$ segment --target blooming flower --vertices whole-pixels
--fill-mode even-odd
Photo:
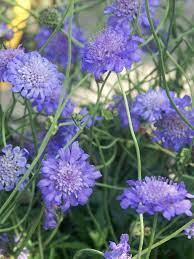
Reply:
[[[188,238],[189,239],[190,239],[194,238],[194,223],[192,224],[186,229],[185,230],[184,232],[185,234]]]
[[[169,220],[177,215],[185,214],[188,216],[192,216],[191,209],[192,205],[189,198],[194,198],[194,196],[188,193],[183,183],[176,183],[165,178],[161,177],[156,177],[147,177],[143,180],[137,181],[133,181],[131,180],[127,181],[129,188],[126,188],[121,196],[118,197],[120,204],[123,209],[130,207],[134,209],[139,213],[147,213],[151,215],[156,213],[161,212],[164,217]]]
[[[121,72],[124,68],[129,69],[134,62],[140,61],[141,51],[138,47],[139,44],[142,40],[138,36],[134,36],[128,37],[122,32],[118,32],[111,28],[107,28],[99,34],[97,36],[93,41],[85,45],[83,50],[82,65],[83,70],[92,73],[96,79],[100,79],[103,73],[109,71],[113,71],[117,73]]]
[[[120,240],[119,244],[117,244],[114,242],[110,242],[109,247],[109,251],[106,251],[104,254],[104,258],[107,259],[131,259],[131,256],[129,255],[130,249],[130,245],[128,243],[129,239],[128,234],[122,234],[120,238]]]
[[[123,128],[128,127],[128,119],[125,106],[124,101],[122,97],[123,96],[114,96],[113,98],[115,102],[110,108],[112,109],[116,109],[118,113],[119,118],[121,125]],[[138,117],[135,113],[131,111],[131,117],[133,125],[134,130],[137,131],[138,131],[140,126],[140,122]],[[128,103],[129,107],[131,107],[131,104],[129,100]]]
[[[74,142],[69,148],[59,150],[57,159],[51,156],[43,161],[42,174],[42,179],[39,181],[38,186],[41,190],[43,199],[47,208],[55,208],[60,207],[63,212],[67,211],[71,206],[83,205],[87,203],[89,197],[92,193],[92,188],[95,184],[95,180],[102,176],[101,175],[100,172],[96,170],[94,166],[89,164],[86,160],[87,160],[88,156],[79,146],[78,142]]]
[[[155,142],[160,140],[165,148],[169,148],[177,152],[182,148],[186,146],[191,145],[194,135],[194,130],[191,129],[182,119],[177,113],[175,110],[172,110],[167,113],[164,113],[161,118],[154,125],[157,129],[153,132],[154,136],[153,141]],[[192,125],[194,125],[194,121],[193,110],[191,111],[186,111],[182,109],[181,110],[182,113]]]
[[[12,92],[20,92],[22,96],[23,96],[31,100],[39,100],[39,102],[44,102],[46,98],[51,96],[53,94],[53,90],[57,88],[57,87],[61,87],[62,81],[64,78],[63,74],[58,72],[56,66],[48,61],[47,59],[42,57],[38,52],[34,51],[35,52],[30,52],[16,57],[11,60],[8,64],[5,72],[3,76],[4,80],[12,84]]]
[[[1,23],[0,26],[0,38],[7,40],[10,40],[13,36],[13,30],[8,28],[6,24],[5,23]]]
[[[63,67],[65,68],[67,64],[68,58],[68,39],[66,35],[62,32],[57,32],[57,33],[50,43],[45,47],[43,55],[50,61],[54,63],[59,64]],[[35,38],[35,40],[37,43],[38,48],[41,48],[46,42],[52,33],[52,30],[48,28],[44,27],[42,27],[39,32]],[[83,34],[83,32],[74,24],[73,23],[72,30],[72,37],[78,41],[79,42],[83,44],[85,41]],[[79,47],[73,43],[72,44],[72,63],[74,63],[75,62],[77,57],[80,53],[80,47]],[[64,26],[64,31],[68,30],[67,26],[68,24]],[[52,50],[54,49],[55,51]]]
[[[7,67],[7,64],[15,57],[19,55],[23,55],[24,53],[23,49],[22,48],[18,48],[14,49],[10,48],[11,49],[6,49],[0,50],[0,81],[3,81],[3,75]]]
[[[132,108],[133,113],[135,114],[145,121],[149,122],[153,122],[160,118],[163,112],[167,112],[172,109],[171,106],[170,102],[167,96],[165,90],[161,89],[154,90],[151,89],[144,93],[138,95],[133,103]],[[174,96],[171,92],[172,97]]]
[[[28,165],[27,164],[28,151],[26,149],[22,149],[19,147],[13,147],[10,144],[8,145],[2,149],[2,153],[3,153],[0,157],[0,190],[10,191],[14,188],[21,178],[25,173]],[[25,182],[20,186],[20,190],[21,189],[25,186]]]
[[[50,209],[46,209],[45,211],[44,220],[44,228],[45,230],[52,229],[56,228],[57,224],[56,215],[56,213],[54,209],[48,208]]]
[[[110,15],[108,19],[108,26],[115,27],[117,31],[121,30],[126,33],[129,34],[131,29],[131,22],[138,18],[138,22],[141,28],[143,33],[149,31],[150,27],[146,12],[145,6],[146,5],[138,0],[115,0],[112,5],[109,6],[105,8],[105,14],[106,14]],[[155,10],[158,5],[159,0],[149,0],[150,13],[153,20],[154,18],[155,20]]]

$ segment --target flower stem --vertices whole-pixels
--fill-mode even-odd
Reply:
[[[132,137],[136,151],[137,161],[138,179],[139,180],[141,180],[142,177],[141,172],[141,158],[140,151],[137,139],[134,132],[131,116],[129,108],[127,99],[126,94],[122,86],[121,80],[119,75],[117,75],[120,88],[122,92],[124,100],[125,107],[127,115],[129,127]],[[141,252],[143,247],[144,237],[144,225],[143,214],[141,214],[139,215],[140,221],[140,227],[141,233],[139,245],[138,252],[138,259],[142,258],[141,257]]]
[[[156,231],[157,223],[158,219],[158,215],[157,213],[154,217],[152,230],[149,244],[148,249],[147,256],[146,254],[146,259],[149,259],[151,252],[152,246],[153,244]]]

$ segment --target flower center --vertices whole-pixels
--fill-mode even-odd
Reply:
[[[9,183],[14,183],[17,176],[17,172],[19,168],[15,162],[16,161],[8,159],[5,155],[0,157],[0,183],[3,187],[8,186],[11,184]]]
[[[121,14],[127,16],[129,15],[132,16],[136,16],[138,13],[139,5],[139,1],[137,0],[117,0],[116,3],[117,11],[118,9],[119,13],[123,13]]]
[[[54,178],[56,186],[56,188],[60,191],[65,193],[68,195],[72,194],[72,193],[76,195],[76,193],[82,189],[85,185],[83,177],[83,173],[77,168],[73,165],[69,163],[65,164],[59,165],[59,169],[58,172]]]

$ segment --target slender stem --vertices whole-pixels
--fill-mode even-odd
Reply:
[[[88,248],[86,248],[81,250],[80,250],[74,255],[73,259],[82,258],[80,256],[85,253],[94,254],[103,256],[103,253],[97,250],[92,249]]]
[[[2,109],[3,116],[2,114],[2,139],[4,147],[6,146],[6,139],[5,128],[5,124],[6,114],[5,111],[4,113]]]
[[[133,140],[136,151],[137,160],[138,178],[140,181],[142,177],[141,170],[141,158],[140,151],[137,139],[134,132],[131,116],[129,108],[127,99],[126,94],[122,86],[121,79],[120,81],[120,77],[118,74],[118,79],[119,85],[123,95],[125,106],[126,111],[128,120],[129,127]],[[143,247],[144,237],[144,223],[143,216],[144,215],[140,214],[140,225],[141,233],[139,246],[138,253],[138,259],[142,258],[141,257],[141,252]]]
[[[194,223],[194,219],[191,220],[180,228],[174,232],[158,242],[152,245],[151,250],[152,250],[161,245],[176,237],[177,236],[188,227],[193,223]],[[142,255],[146,254],[148,252],[148,248],[147,248],[143,250],[141,254]],[[139,258],[138,257],[138,255],[136,255],[132,258],[135,259]]]
[[[157,223],[158,219],[158,215],[157,213],[154,217],[152,230],[149,244],[148,248],[148,252],[146,256],[146,259],[149,259],[151,253],[152,247],[153,244],[156,231]]]

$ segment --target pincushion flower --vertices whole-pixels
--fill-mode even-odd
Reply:
[[[57,67],[53,64],[49,62],[46,58],[43,58],[38,52],[34,51],[16,57],[11,60],[8,64],[5,72],[3,76],[4,80],[8,82],[12,85],[12,92],[19,92],[22,96],[27,98],[31,100],[39,100],[39,102],[44,102],[46,98],[50,97],[53,93],[53,90],[59,87],[61,87],[62,81],[64,78],[63,74],[57,71]]]
[[[104,258],[107,259],[117,259],[115,258],[122,259],[131,259],[131,256],[129,255],[130,249],[130,245],[128,244],[129,238],[128,234],[122,234],[120,238],[120,241],[117,245],[116,243],[111,241],[109,244],[109,250],[104,253]]]
[[[150,89],[145,93],[138,94],[133,103],[132,108],[133,113],[137,116],[143,120],[147,122],[154,122],[160,118],[162,117],[163,112],[167,113],[168,111],[173,109],[172,108],[170,102],[164,90],[159,88],[160,89],[154,90]],[[174,95],[171,91],[171,97],[174,98]]]
[[[191,145],[193,142],[194,132],[182,119],[177,113],[175,110],[172,110],[167,113],[164,113],[162,116],[154,125],[157,129],[152,133],[154,134],[153,141],[156,142],[161,141],[163,146],[167,148],[171,149],[177,152],[182,148]],[[194,124],[194,110],[187,111],[182,109],[180,109],[182,113],[193,126]]]
[[[194,196],[188,193],[183,183],[176,183],[166,178],[162,177],[157,177],[153,176],[151,177],[147,177],[143,180],[139,181],[135,181],[131,180],[127,181],[129,187],[124,190],[123,194],[118,197],[120,204],[123,209],[130,207],[134,209],[139,213],[146,213],[152,215],[157,213],[161,213],[165,218],[169,220],[177,215],[185,214],[188,216],[192,216],[191,208],[192,204],[189,199],[194,197]]]
[[[7,68],[8,63],[15,57],[19,55],[24,55],[24,52],[22,48],[18,48],[14,49],[10,48],[11,49],[4,49],[0,50],[0,81],[3,81],[3,75]]]
[[[114,27],[117,31],[121,30],[126,33],[129,34],[131,30],[131,22],[132,22],[137,19],[143,33],[149,31],[150,27],[146,12],[145,5],[144,1],[136,0],[115,0],[112,5],[109,6],[105,8],[105,14],[106,14],[110,15],[108,19],[108,26]],[[159,3],[159,1],[157,0],[149,0],[149,4],[150,12],[152,19],[156,20],[155,17],[155,10]]]
[[[43,55],[50,61],[54,63],[59,64],[63,67],[65,68],[67,64],[68,60],[68,39],[64,32],[58,32],[55,36],[47,46],[45,47]],[[41,48],[46,42],[52,33],[52,29],[46,27],[42,27],[39,32],[35,38],[38,48]],[[83,33],[80,28],[79,28],[74,24],[73,23],[72,30],[72,37],[76,40],[82,44],[86,41],[84,38]],[[76,59],[80,53],[80,47],[79,47],[73,43],[72,44],[72,62],[73,64],[76,60]],[[68,24],[64,26],[64,31],[68,31]]]
[[[184,232],[185,234],[188,238],[189,239],[190,239],[194,238],[194,223],[192,224],[186,229],[185,230]]]
[[[133,63],[140,61],[141,57],[141,51],[138,46],[142,40],[138,36],[134,36],[128,37],[122,32],[118,32],[111,28],[107,28],[95,37],[96,38],[91,42],[85,45],[83,51],[82,62],[82,66],[83,70],[92,73],[96,79],[100,79],[103,74],[108,71],[113,71],[119,74],[125,68],[130,69]]]
[[[65,149],[60,149],[58,153],[58,158],[53,157],[49,157],[43,161],[42,172],[42,179],[39,181],[38,186],[41,191],[43,199],[47,208],[60,208],[64,213],[72,206],[83,205],[87,203],[89,197],[92,193],[92,188],[95,184],[96,179],[100,178],[101,176],[100,172],[92,165],[87,162],[88,155],[80,148],[78,142],[74,142],[69,148]]]
[[[14,147],[10,144],[9,144],[2,149],[2,154],[0,157],[0,190],[10,191],[15,188],[15,187],[21,178],[25,173],[27,169],[28,165],[27,162],[28,152],[26,149],[22,149],[18,146]],[[26,180],[22,185],[21,183],[20,189],[21,189],[25,186],[26,182]]]

